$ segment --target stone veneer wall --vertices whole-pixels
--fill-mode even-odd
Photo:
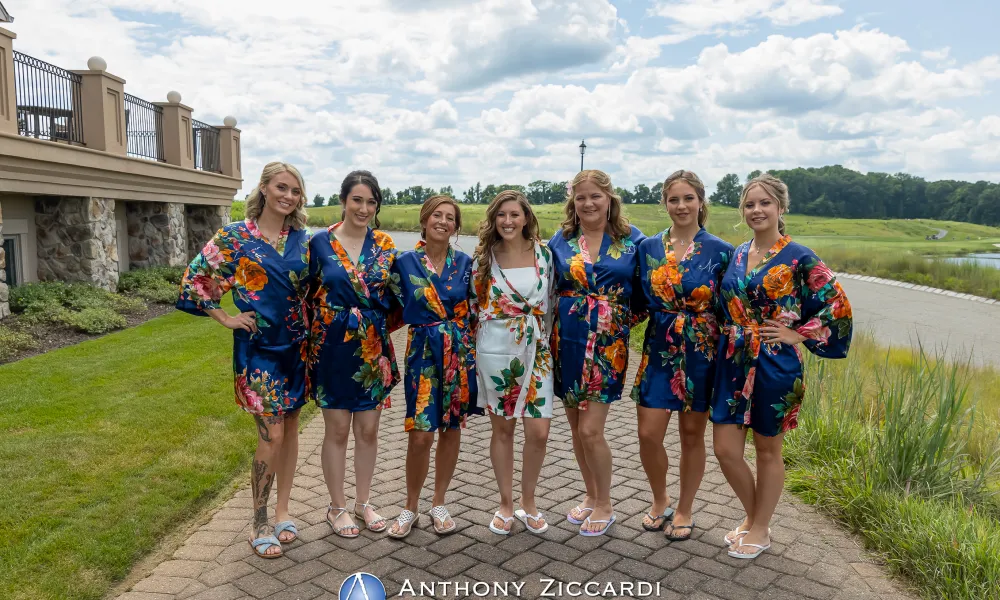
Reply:
[[[131,268],[140,268],[156,266],[184,266],[187,262],[187,228],[185,216],[185,205],[178,203],[146,202],[126,202],[126,211],[128,242],[128,252]]]
[[[4,270],[6,263],[5,251],[0,243],[0,318],[0,320],[10,314],[9,305],[9,290],[6,281],[6,274]],[[3,240],[2,231],[3,227],[2,206],[0,206],[0,242]]]
[[[39,279],[45,281],[55,280],[88,282],[111,291],[116,291],[119,274],[118,251],[113,199],[47,196],[35,199],[36,225],[38,255],[37,259]]]
[[[188,249],[187,260],[191,259],[198,254],[219,229],[230,223],[230,207],[224,206],[194,205],[187,205],[186,210]]]

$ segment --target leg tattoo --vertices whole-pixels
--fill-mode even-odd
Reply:
[[[255,422],[257,426],[260,439],[266,442],[272,442],[271,438],[269,434],[263,417],[259,415],[254,415]]]
[[[275,472],[268,473],[269,467],[265,462],[254,460],[251,480],[254,509],[254,528],[258,538],[269,534],[267,506],[272,484],[275,478]]]

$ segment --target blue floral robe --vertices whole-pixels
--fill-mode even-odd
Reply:
[[[184,274],[176,307],[193,315],[206,316],[206,310],[219,309],[222,296],[231,291],[236,308],[241,312],[254,311],[258,330],[254,334],[239,328],[233,331],[233,365],[235,377],[235,396],[237,404],[249,413],[265,416],[285,414],[301,407],[307,399],[307,380],[304,360],[307,346],[307,326],[304,300],[306,291],[305,283],[309,262],[308,232],[303,229],[283,230],[273,246],[261,233],[253,221],[247,220],[230,224],[220,229],[193,260]]]
[[[630,235],[615,239],[605,233],[601,247],[593,259],[581,232],[565,239],[561,231],[554,235],[548,245],[553,254],[556,300],[552,347],[555,369],[554,394],[562,399],[565,406],[586,410],[590,401],[609,403],[621,398],[628,361],[628,344],[631,327],[644,316],[644,297],[639,291],[637,246],[646,238],[636,226],[631,226]]]
[[[348,410],[352,412],[386,408],[390,405],[389,393],[400,379],[390,336],[389,315],[396,302],[388,286],[390,273],[396,254],[392,238],[384,232],[369,229],[356,265],[333,233],[338,224],[314,235],[310,243],[309,284],[308,301],[312,312],[308,361],[313,398],[321,408]]]
[[[786,234],[767,252],[761,262],[747,274],[746,270],[750,243],[746,242],[739,247],[722,280],[722,291],[724,322],[711,418],[714,423],[737,424],[751,428],[762,435],[773,436],[797,427],[797,415],[805,393],[803,378],[803,358],[797,345],[761,343],[760,330],[767,320],[775,320],[795,330],[806,338],[804,345],[809,351],[823,358],[846,358],[853,331],[852,307],[832,271],[808,248],[794,242]]]
[[[464,427],[468,414],[482,414],[483,410],[477,406],[477,391],[474,337],[470,322],[470,308],[472,260],[469,256],[450,247],[439,277],[425,250],[427,244],[421,239],[414,250],[399,254],[392,268],[392,286],[402,306],[402,322],[409,325],[404,380],[406,400],[405,431],[435,431],[440,429]]]
[[[712,395],[719,330],[718,317],[721,313],[720,283],[734,252],[733,245],[710,234],[703,228],[698,231],[683,257],[677,257],[670,241],[669,229],[643,241],[639,247],[640,277],[649,312],[642,357],[631,395],[639,406],[677,411],[708,411]]]

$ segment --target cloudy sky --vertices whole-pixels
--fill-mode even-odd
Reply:
[[[586,166],[608,170],[617,185],[652,184],[679,167],[697,171],[711,187],[726,172],[839,164],[864,171],[910,172],[924,177],[1000,181],[1000,54],[994,26],[1000,14],[996,0],[570,0],[369,0],[358,3],[342,0],[3,0],[15,20],[16,49],[71,69],[85,68],[88,56],[101,55],[131,93],[155,102],[176,88],[200,120],[218,125],[227,114],[235,115],[243,132],[245,190],[253,186],[264,162],[280,158],[302,168],[310,194],[332,194],[351,168],[369,168],[389,187],[452,185],[457,193],[478,181],[526,184],[534,179],[565,180],[578,171],[580,139],[587,139]]]

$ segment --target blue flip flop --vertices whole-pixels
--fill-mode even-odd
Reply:
[[[275,525],[273,536],[280,539],[279,537],[282,532],[286,531],[290,532],[293,536],[292,538],[281,543],[290,543],[296,541],[298,538],[298,531],[293,521],[290,520],[286,521],[282,521]]]
[[[584,521],[579,532],[580,536],[593,537],[604,535],[617,518],[613,512],[610,519],[602,520],[593,520],[587,517]],[[592,524],[597,523],[601,523],[605,524],[602,529],[595,531],[585,531],[582,527],[588,523]]]
[[[282,552],[267,554],[267,550],[274,546],[281,548],[280,542],[274,535],[250,540],[248,540],[254,552],[258,557],[266,559],[273,559],[281,557],[283,554]]]

